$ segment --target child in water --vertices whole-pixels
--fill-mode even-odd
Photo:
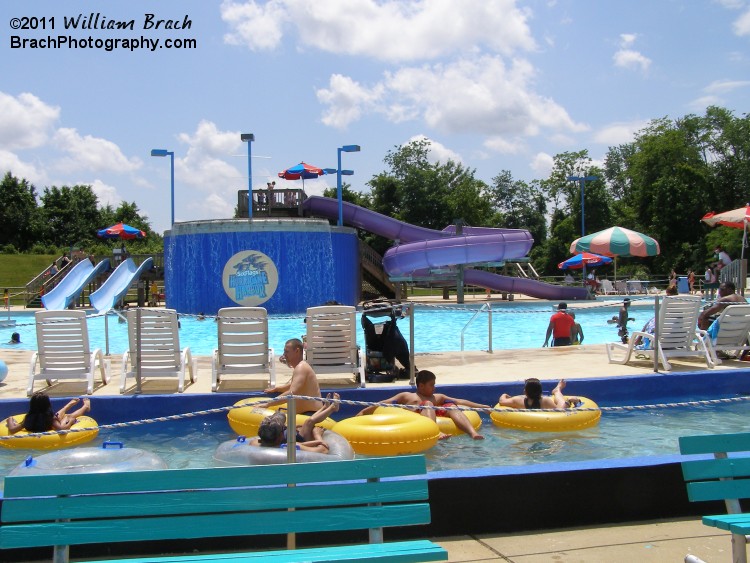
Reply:
[[[34,433],[55,430],[66,430],[72,427],[76,422],[78,417],[90,411],[90,400],[86,398],[81,399],[83,405],[71,413],[67,412],[78,403],[79,399],[72,399],[60,410],[56,414],[53,410],[49,396],[43,391],[38,391],[30,398],[29,409],[22,423],[18,423],[13,417],[9,417],[6,422],[10,434],[14,434],[22,430]]]

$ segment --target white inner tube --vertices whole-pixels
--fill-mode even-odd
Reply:
[[[228,465],[256,465],[279,464],[287,463],[287,447],[263,447],[254,444],[255,440],[242,437],[224,442],[218,446],[214,454],[214,458],[219,464]],[[348,441],[341,435],[330,430],[324,430],[323,439],[329,447],[329,453],[320,453],[300,450],[296,451],[296,462],[332,461],[337,460],[349,460],[354,459],[354,452]]]
[[[168,464],[159,456],[147,451],[135,448],[126,448],[118,443],[119,447],[104,447],[111,443],[105,443],[102,447],[78,448],[70,450],[61,450],[29,458],[11,471],[10,476],[21,475],[68,474],[121,472],[166,469]]]

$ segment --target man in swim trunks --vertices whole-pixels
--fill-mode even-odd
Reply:
[[[575,320],[567,314],[567,303],[559,303],[557,312],[551,316],[547,330],[543,347],[547,347],[551,335],[553,337],[552,344],[553,347],[562,346],[570,346],[572,343],[571,332],[575,324]]]
[[[340,396],[334,392],[333,397],[334,401],[331,401],[331,394],[327,395],[324,405],[301,425],[296,427],[296,442],[300,450],[327,453],[329,448],[323,438],[324,429],[315,425],[326,419],[330,414],[339,410],[339,404]],[[283,447],[287,442],[287,434],[286,413],[278,412],[262,420],[258,430],[258,445],[265,447]]]
[[[434,393],[436,378],[435,374],[426,370],[420,370],[416,376],[416,392],[403,392],[381,402],[428,407],[453,407],[458,405],[481,409],[490,408],[489,405],[475,403],[467,400],[453,398],[443,394]],[[477,433],[464,413],[459,410],[425,408],[414,411],[433,420],[440,416],[450,418],[458,428],[476,440],[484,438],[481,434]],[[359,412],[358,416],[373,413],[378,406],[373,405]],[[440,440],[451,436],[441,433]]]
[[[270,406],[286,403],[285,395],[300,395],[312,397],[321,397],[321,394],[316,374],[312,368],[303,358],[303,342],[298,339],[291,339],[286,342],[283,357],[286,361],[287,365],[293,369],[292,377],[286,384],[278,385],[266,389],[264,393],[280,393],[279,397],[266,405]],[[307,414],[311,416],[323,406],[322,400],[297,399],[296,404],[297,413]]]

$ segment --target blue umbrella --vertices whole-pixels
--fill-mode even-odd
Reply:
[[[612,258],[591,253],[583,252],[582,253],[574,256],[558,264],[558,269],[582,269],[584,266],[589,267],[596,267],[604,264],[608,264],[612,262]]]

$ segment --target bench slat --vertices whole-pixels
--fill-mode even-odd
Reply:
[[[235,553],[197,556],[191,555],[161,558],[152,557],[129,559],[128,563],[228,563],[232,561],[260,561],[272,563],[278,563],[298,561],[323,562],[328,561],[360,561],[364,562],[395,561],[404,563],[448,560],[448,555],[446,550],[428,540],[396,542],[381,544],[372,544],[352,545],[323,548],[308,548],[291,551],[265,551],[246,553]],[[123,563],[122,560],[104,560],[90,563]]]
[[[727,477],[738,478],[750,477],[750,457],[744,457],[740,458],[734,457],[721,459],[703,459],[683,462],[682,467],[685,480],[695,481],[700,480],[715,479]]]
[[[271,511],[245,514],[241,515],[228,514],[175,516],[134,519],[105,519],[52,523],[30,523],[18,525],[3,525],[0,529],[0,548],[10,548],[99,543],[106,541],[137,541],[238,536],[249,535],[280,534],[292,532],[332,531],[420,524],[427,524],[430,520],[430,504],[419,504],[285,511]]]
[[[704,524],[710,526],[729,531],[733,525],[746,525],[750,524],[750,514],[743,513],[741,514],[728,514],[708,516],[704,516],[702,520]]]
[[[24,499],[5,499],[2,508],[2,517],[4,522],[40,521],[67,518],[78,520],[107,517],[114,518],[193,513],[243,512],[274,509],[340,506],[364,504],[377,499],[381,503],[424,500],[428,498],[427,481],[414,479],[380,482],[337,483],[291,487],[253,487],[241,489],[209,489],[136,495],[128,494],[112,494]]]
[[[5,478],[4,498],[73,494],[84,494],[191,489],[218,487],[244,487],[248,485],[276,485],[287,482],[300,484],[309,483],[395,477],[426,474],[426,465],[423,455],[350,460],[343,464],[338,461],[276,465],[198,469],[181,469],[135,472],[65,475],[63,480],[59,475],[17,476]]]
[[[732,480],[697,482],[687,484],[688,497],[690,501],[702,501],[750,498],[750,479],[743,479],[741,480]]]
[[[711,435],[689,436],[679,438],[680,451],[683,455],[702,454],[710,454],[716,452],[729,452],[750,451],[750,433],[737,433],[733,434]]]

